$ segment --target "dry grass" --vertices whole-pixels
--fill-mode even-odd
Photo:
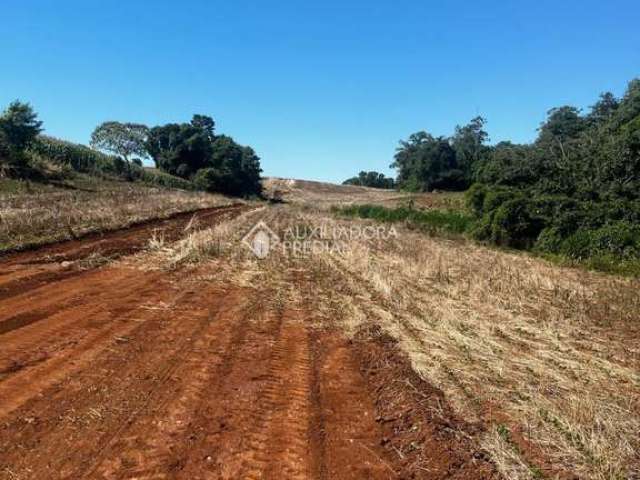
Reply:
[[[133,184],[110,182],[93,191],[52,189],[32,192],[22,192],[11,194],[0,194],[0,251],[77,237],[90,232],[111,230],[124,227],[137,222],[153,218],[162,218],[178,212],[223,205],[231,203],[227,198],[203,193],[151,188]]]
[[[343,252],[324,252],[295,258],[276,250],[265,260],[257,260],[239,241],[259,218],[280,234],[294,225],[338,225],[346,227],[366,222],[338,220],[306,208],[279,206],[246,213],[232,221],[192,235],[174,245],[164,245],[136,259],[139,265],[172,268],[188,265],[195,279],[233,282],[243,285],[267,284],[284,297],[298,302],[302,296],[320,317],[353,333],[373,323],[397,339],[418,373],[430,383],[440,387],[462,417],[486,425],[485,434],[479,440],[506,479],[553,478],[564,471],[588,479],[638,478],[640,471],[640,301],[638,281],[559,267],[529,256],[487,249],[471,243],[433,238],[400,228],[397,240],[351,240]]]
[[[403,231],[399,240],[383,243],[355,241],[345,255],[326,255],[310,259],[316,266],[319,284],[325,276],[328,298],[341,299],[345,327],[353,331],[359,321],[376,322],[397,339],[423,378],[441,388],[466,418],[480,420],[520,435],[540,448],[549,465],[537,463],[536,455],[527,455],[516,442],[496,441],[495,428],[490,428],[483,443],[507,478],[534,478],[550,466],[575,473],[582,478],[605,479],[629,478],[640,472],[640,388],[639,361],[640,299],[637,282],[560,268],[527,256],[489,250],[469,243],[452,242]]]
[[[414,194],[389,190],[347,185],[339,185],[320,182],[270,177],[263,180],[265,194],[269,197],[279,197],[284,201],[298,205],[311,205],[315,208],[327,209],[333,205],[362,204],[373,204],[391,207],[412,202],[417,206],[425,208],[462,208],[464,196],[460,193],[424,193]]]

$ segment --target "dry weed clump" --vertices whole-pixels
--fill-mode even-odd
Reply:
[[[135,185],[112,186],[96,191],[73,190],[14,194],[0,196],[0,251],[77,237],[93,231],[103,231],[125,227],[133,223],[153,218],[161,218],[183,211],[230,204],[230,200],[224,197],[202,193],[152,188]]]
[[[146,251],[133,257],[124,259],[124,263],[145,269],[173,270],[181,267],[190,266],[196,267],[209,260],[234,258],[237,262],[242,259],[250,260],[249,252],[241,247],[241,238],[257,220],[263,209],[246,211],[231,219],[222,221],[214,226],[200,230],[194,230],[195,225],[191,222],[185,227],[185,237],[173,243],[167,243],[161,235],[155,234],[149,239]]]

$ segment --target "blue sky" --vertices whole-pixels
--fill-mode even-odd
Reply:
[[[388,172],[397,141],[422,128],[436,135],[452,133],[453,128],[479,114],[486,116],[491,140],[531,141],[548,108],[565,104],[588,107],[602,90],[622,94],[627,82],[640,74],[640,2],[634,1],[386,1],[229,1],[3,0],[0,9],[0,106],[16,98],[33,103],[50,135],[86,144],[94,127],[104,120],[135,121],[150,125],[189,120],[193,113],[211,114],[217,122],[217,130],[257,149],[266,175],[340,181],[364,169]]]

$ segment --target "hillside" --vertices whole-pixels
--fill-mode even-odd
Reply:
[[[454,192],[430,193],[426,192],[420,193],[410,193],[387,189],[382,189],[358,186],[337,184],[308,180],[267,177],[262,180],[266,198],[279,198],[286,202],[298,204],[310,204],[324,208],[340,204],[371,204],[393,206],[413,202],[416,206],[428,208],[448,206],[452,204],[460,205],[462,200],[461,194]]]
[[[22,249],[53,242],[81,237],[89,233],[103,232],[126,227],[143,221],[167,217],[177,213],[230,204],[231,200],[225,197],[202,192],[165,187],[154,180],[162,177],[164,184],[168,175],[151,171],[148,175],[151,181],[128,182],[118,178],[100,177],[72,172],[59,179],[37,182],[25,180],[0,179],[0,253],[12,250]]]

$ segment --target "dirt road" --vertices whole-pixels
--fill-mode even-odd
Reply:
[[[348,340],[335,330],[318,327],[313,314],[303,303],[273,302],[274,292],[266,288],[242,288],[216,283],[186,282],[179,272],[148,272],[120,266],[74,267],[91,253],[112,256],[130,253],[144,245],[154,230],[161,227],[168,238],[180,235],[191,218],[180,217],[162,223],[16,255],[2,262],[0,289],[0,479],[265,478],[279,479],[416,478],[494,478],[494,468],[462,433],[473,428],[453,418],[440,393],[422,382],[389,342],[364,338]],[[236,206],[199,213],[200,224],[207,225],[240,213],[244,207]],[[418,453],[431,456],[430,469],[417,468],[412,461]]]

